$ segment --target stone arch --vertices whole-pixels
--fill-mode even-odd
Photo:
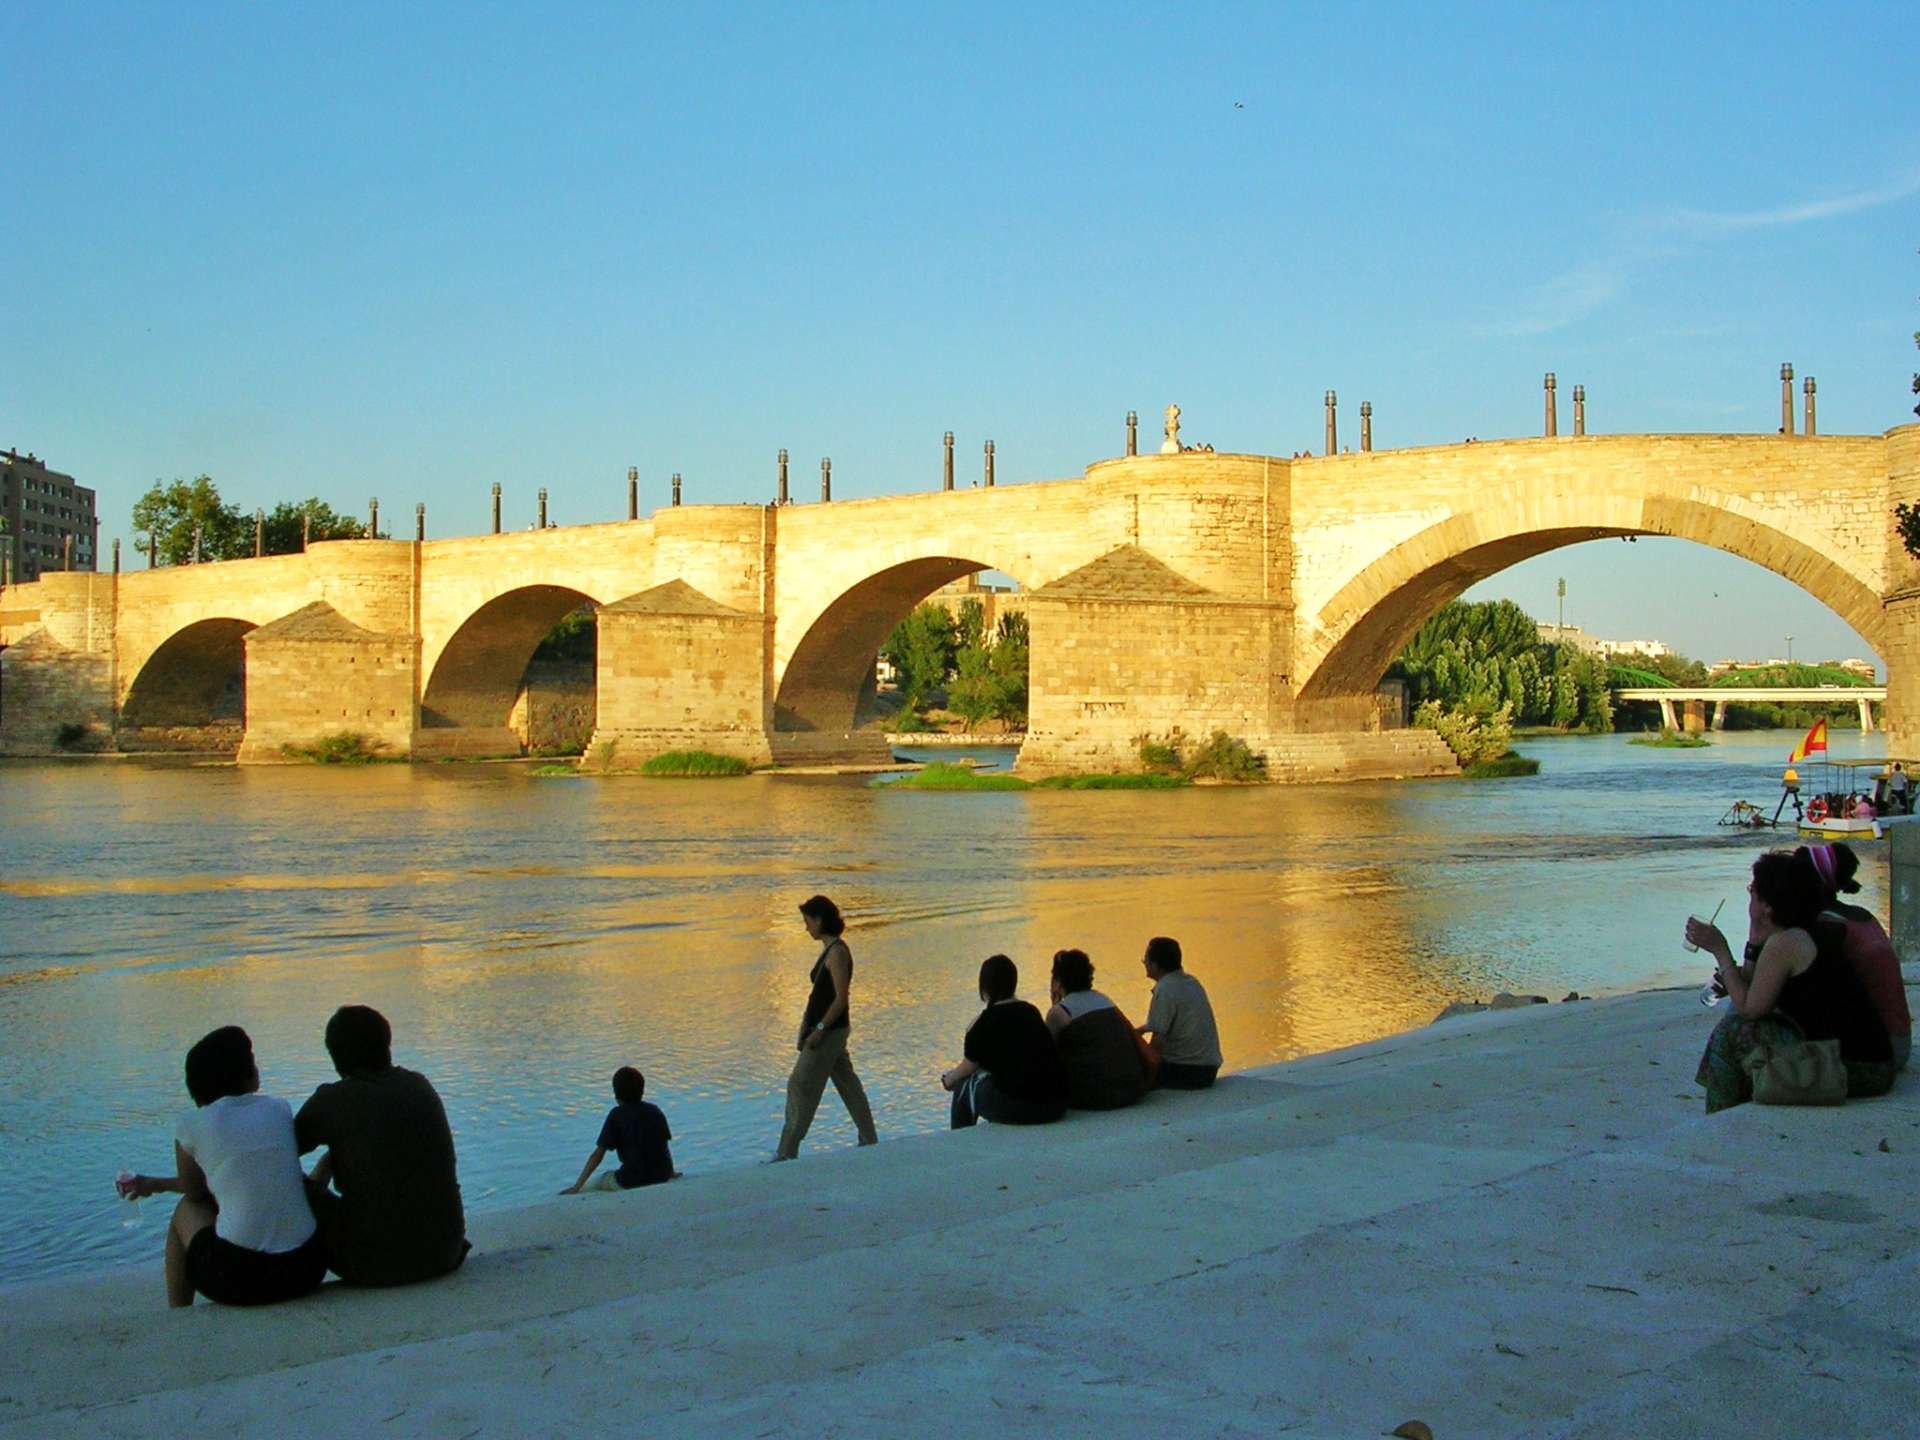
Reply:
[[[257,627],[253,621],[224,617],[201,620],[173,633],[149,655],[136,674],[119,712],[120,749],[238,749],[244,724],[246,699],[245,635]]]
[[[570,587],[543,584],[519,587],[487,600],[460,625],[440,651],[421,698],[421,729],[461,729],[497,735],[505,732],[528,665],[538,645],[564,615],[585,605],[599,607],[597,598]]]
[[[894,626],[923,600],[946,584],[996,566],[979,560],[950,556],[931,556],[900,563],[869,576],[839,594],[808,627],[781,673],[775,699],[774,730],[844,732],[854,729],[863,700],[872,694],[875,656]]]
[[[1884,654],[1881,598],[1840,565],[1807,544],[1775,528],[1707,502],[1657,494],[1633,501],[1611,496],[1596,504],[1574,496],[1495,509],[1485,507],[1452,517],[1404,541],[1364,568],[1319,609],[1302,641],[1299,698],[1302,705],[1367,694],[1427,617],[1475,584],[1519,562],[1573,543],[1632,535],[1653,535],[1684,539],[1733,554],[1782,576],[1823,602]]]

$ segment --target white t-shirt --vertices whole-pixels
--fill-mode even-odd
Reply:
[[[181,1116],[176,1135],[179,1145],[200,1165],[219,1207],[215,1230],[220,1238],[249,1249],[274,1254],[295,1250],[315,1234],[316,1223],[305,1192],[290,1106],[285,1100],[256,1093],[222,1098]]]

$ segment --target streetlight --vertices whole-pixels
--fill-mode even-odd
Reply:
[[[1793,634],[1787,634],[1785,638],[1787,643],[1787,662],[1790,667],[1793,662]]]

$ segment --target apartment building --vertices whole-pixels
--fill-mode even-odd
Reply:
[[[10,449],[0,453],[0,532],[0,578],[15,584],[35,580],[42,572],[68,568],[68,545],[71,541],[71,569],[89,571],[97,569],[97,521],[94,490],[78,485],[71,476],[49,470],[37,456]]]

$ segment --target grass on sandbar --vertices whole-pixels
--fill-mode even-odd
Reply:
[[[1031,781],[1003,772],[982,773],[969,766],[944,763],[931,763],[918,770],[886,783],[889,788],[898,788],[937,791],[1022,791],[1032,788]]]
[[[1068,790],[1156,790],[1183,787],[1189,783],[1184,777],[1141,773],[1062,775],[1032,781],[1004,772],[981,772],[969,766],[943,763],[932,763],[895,781],[884,782],[891,787],[935,791],[1023,791],[1033,789]]]
[[[1538,773],[1540,761],[1511,753],[1497,759],[1474,762],[1463,766],[1461,772],[1464,778],[1499,778],[1513,776],[1530,776]]]
[[[1035,783],[1035,788],[1069,790],[1157,790],[1187,787],[1191,783],[1183,774],[1130,773],[1066,775],[1048,777]]]
[[[1713,743],[1705,737],[1675,730],[1669,727],[1663,727],[1658,735],[1646,734],[1629,739],[1628,744],[1660,748],[1705,748]]]
[[[751,773],[751,765],[737,757],[698,750],[664,752],[649,758],[640,766],[639,774],[650,777],[705,778],[739,776]]]

